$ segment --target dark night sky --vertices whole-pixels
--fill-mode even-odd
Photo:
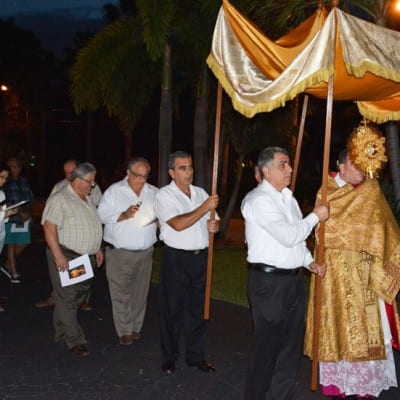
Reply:
[[[106,3],[118,3],[114,0],[105,0],[107,1],[99,0],[1,0],[0,16],[11,16],[23,12],[28,12],[49,11],[53,10],[83,7],[93,7],[97,8],[101,11],[102,6]]]

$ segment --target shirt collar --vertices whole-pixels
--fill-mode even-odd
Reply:
[[[267,180],[263,179],[263,181],[259,186],[262,190],[266,191],[272,194],[281,196],[286,197],[292,196],[292,192],[289,188],[285,187],[282,191],[279,191],[268,182]]]
[[[347,182],[346,182],[341,178],[339,173],[338,172],[334,178],[338,186],[341,187],[345,185],[346,185]]]

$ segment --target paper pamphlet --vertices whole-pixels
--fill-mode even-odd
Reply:
[[[93,277],[94,275],[93,270],[88,254],[83,255],[69,261],[69,265],[68,270],[64,271],[59,271],[62,288],[63,287],[71,285],[84,281]]]
[[[7,211],[13,209],[17,207],[19,207],[29,202],[31,200],[25,200],[21,201],[15,204],[8,206],[6,206],[6,207],[1,210],[3,211]]]

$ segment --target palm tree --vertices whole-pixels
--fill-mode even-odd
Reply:
[[[118,118],[122,129],[126,137],[126,145],[125,158],[126,162],[131,156],[132,148],[132,133],[144,107],[148,104],[153,90],[159,83],[158,73],[159,65],[148,57],[141,39],[140,25],[137,18],[131,16],[124,19],[119,19],[109,25],[102,31],[91,38],[86,46],[79,51],[74,64],[71,69],[71,96],[76,112],[80,112],[86,109],[94,111],[104,106],[109,114]]]

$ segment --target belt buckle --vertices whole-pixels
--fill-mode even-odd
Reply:
[[[198,250],[194,250],[193,253],[194,255],[198,255],[200,252],[199,248]]]

